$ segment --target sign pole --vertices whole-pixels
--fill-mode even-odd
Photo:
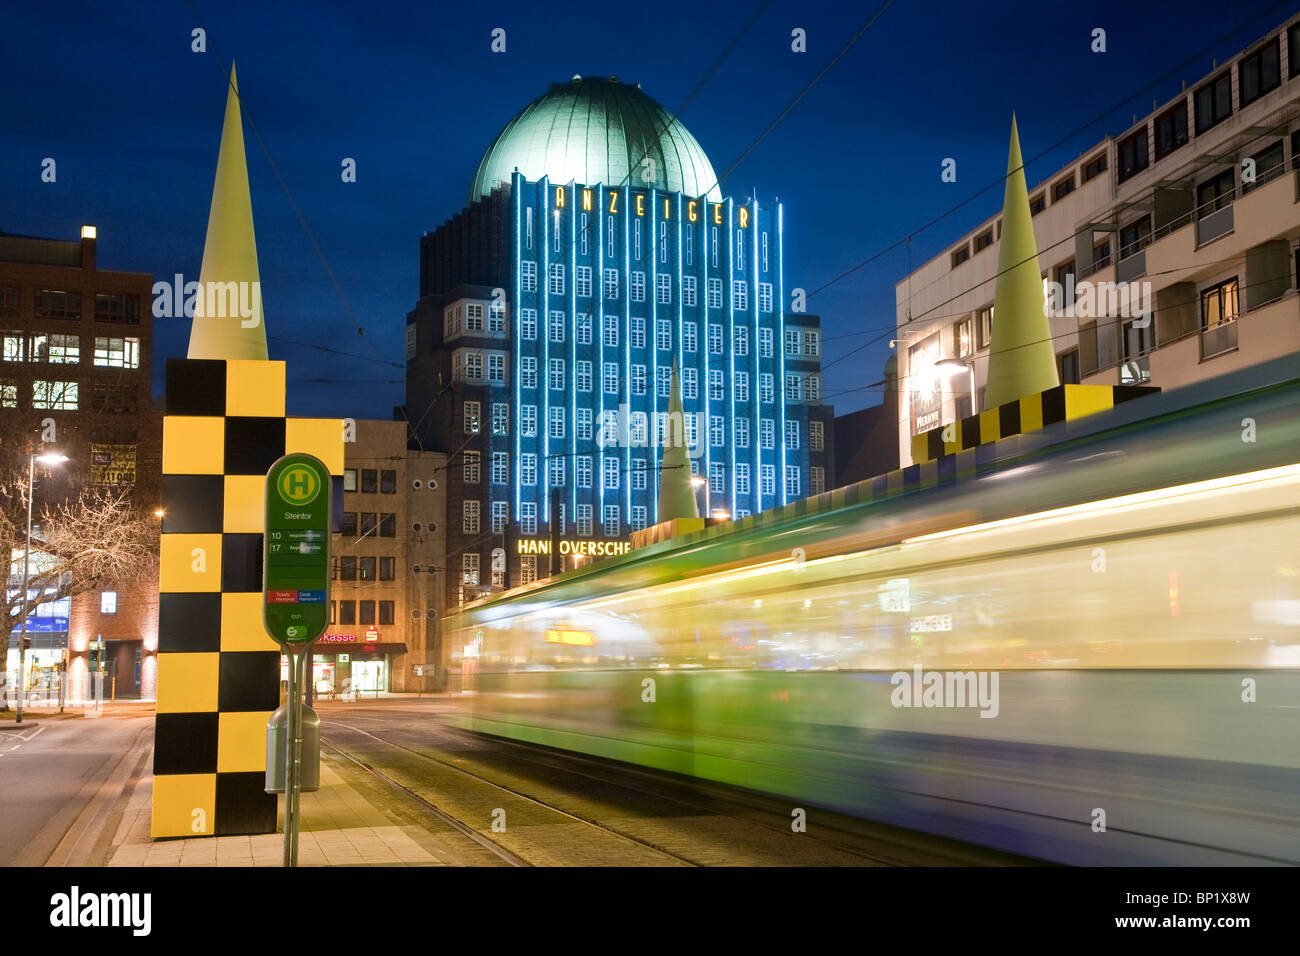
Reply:
[[[289,454],[274,462],[267,474],[264,543],[263,613],[266,630],[288,657],[288,692],[286,701],[283,866],[297,867],[302,773],[302,693],[306,681],[305,664],[313,642],[324,632],[327,619],[329,580],[329,541],[331,508],[330,473],[318,458],[304,454]]]

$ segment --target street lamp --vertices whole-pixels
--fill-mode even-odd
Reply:
[[[694,489],[705,488],[705,502],[704,513],[708,515],[711,511],[711,490],[706,479],[701,476],[691,476],[690,483]]]
[[[965,371],[969,373],[969,387],[971,403],[971,415],[976,414],[975,373],[973,360],[962,360],[951,358],[935,362],[933,367],[938,373],[946,378],[951,378]]]
[[[27,640],[28,599],[29,591],[29,563],[30,559],[34,480],[34,467],[37,460],[44,465],[51,466],[68,461],[67,456],[54,452],[45,452],[40,454],[29,453],[29,478],[27,489],[26,545],[24,553],[22,609],[20,631],[20,664],[18,676],[18,694],[16,714],[16,723],[21,725],[25,691],[25,655]]]

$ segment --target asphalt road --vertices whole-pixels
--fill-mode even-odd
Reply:
[[[99,796],[101,787],[137,743],[142,733],[152,734],[153,712],[106,716],[95,719],[76,717],[60,719],[46,718],[16,726],[10,719],[0,722],[0,850],[0,866],[43,866],[88,803]]]

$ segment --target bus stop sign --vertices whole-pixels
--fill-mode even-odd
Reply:
[[[268,472],[266,486],[266,515],[264,541],[264,624],[269,635],[280,645],[306,645],[320,637],[327,624],[331,503],[331,483],[328,469],[319,459],[307,454],[289,454],[276,461]]]

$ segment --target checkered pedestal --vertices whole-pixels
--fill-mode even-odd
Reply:
[[[336,502],[342,499],[343,435],[341,420],[286,418],[284,362],[244,360],[168,360],[166,372],[166,408],[163,435],[159,634],[152,832],[154,838],[270,833],[277,828],[277,796],[265,793],[265,727],[279,700],[280,651],[263,628],[261,604],[265,474],[273,462],[286,453],[305,452],[322,459],[334,477]]]

